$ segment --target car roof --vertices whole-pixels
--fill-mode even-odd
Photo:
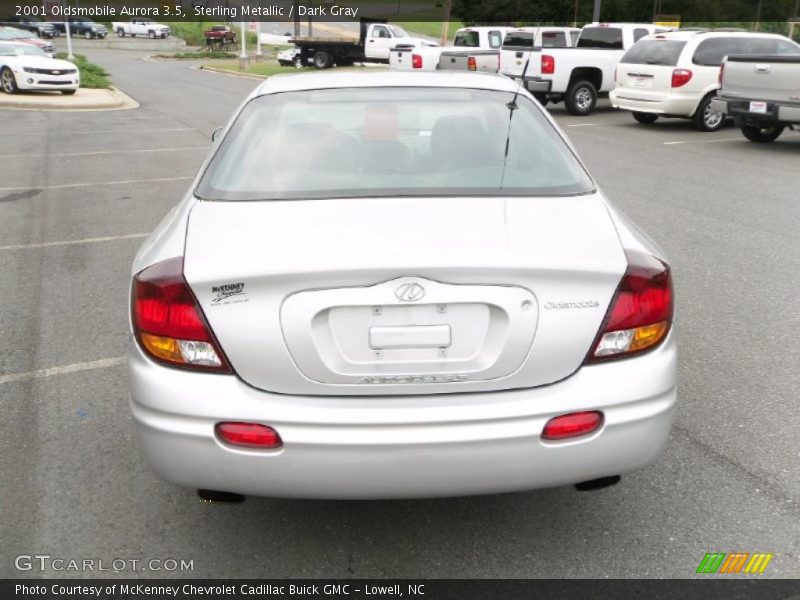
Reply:
[[[488,74],[464,72],[418,72],[380,71],[360,73],[346,72],[325,71],[303,74],[290,74],[279,76],[272,76],[254,90],[252,96],[294,91],[305,91],[321,89],[339,89],[361,87],[441,87],[496,90],[501,91],[515,91],[519,86],[512,79],[496,74]]]
[[[744,31],[725,31],[703,30],[677,30],[649,35],[641,39],[664,39],[676,41],[687,41],[695,39],[702,39],[722,37],[750,37],[773,38],[777,37],[782,38],[786,37],[778,34]]]

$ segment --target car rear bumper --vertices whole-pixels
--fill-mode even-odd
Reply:
[[[550,93],[552,86],[552,80],[538,77],[530,77],[526,76],[524,79],[524,84],[527,90],[532,93]],[[516,75],[506,75],[517,82],[520,78],[520,76]]]
[[[767,112],[763,114],[750,112],[750,102],[747,100],[730,100],[720,97],[712,99],[712,108],[716,111],[746,122],[777,123],[800,123],[800,105],[787,105],[767,102]]]
[[[655,461],[668,439],[676,397],[676,351],[673,334],[658,349],[639,357],[582,368],[566,380],[538,388],[484,393],[411,396],[332,397],[280,395],[254,389],[233,376],[195,373],[155,365],[132,343],[129,358],[132,411],[146,460],[157,475],[177,485],[275,497],[362,499],[449,496],[497,493],[563,485],[634,471]],[[277,429],[285,445],[275,452],[230,448],[215,437],[214,425],[221,421],[261,422]],[[546,422],[554,416],[583,410],[601,410],[606,420],[600,430],[585,437],[561,442],[544,442],[540,436]]]
[[[637,112],[649,113],[667,116],[690,117],[695,113],[704,95],[700,94],[688,94],[646,95],[623,88],[616,88],[610,92],[609,97],[612,105],[616,108]]]

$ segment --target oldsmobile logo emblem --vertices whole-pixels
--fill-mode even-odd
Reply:
[[[399,286],[395,291],[396,298],[401,302],[417,302],[425,296],[425,289],[418,283],[410,282],[412,283],[405,283]]]

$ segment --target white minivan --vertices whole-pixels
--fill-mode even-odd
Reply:
[[[695,127],[702,131],[716,131],[725,124],[725,116],[711,109],[711,101],[719,87],[719,71],[725,56],[737,54],[778,54],[796,52],[796,45],[782,35],[723,30],[681,30],[651,35],[641,39],[623,56],[616,70],[615,87],[610,93],[611,104],[616,108],[632,111],[634,118],[641,123],[653,123],[660,117],[691,118]]]

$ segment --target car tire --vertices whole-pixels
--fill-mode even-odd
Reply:
[[[783,133],[785,126],[783,125],[776,124],[765,127],[754,125],[746,125],[741,128],[742,133],[749,141],[757,143],[770,143],[774,141]]]
[[[75,94],[77,90],[71,89],[73,90],[60,90],[63,95],[73,95]]]
[[[635,111],[631,113],[633,117],[639,124],[651,124],[656,122],[659,118],[657,114],[649,113]]]
[[[576,116],[583,116],[591,114],[596,106],[597,98],[597,91],[595,87],[591,82],[584,80],[580,80],[572,83],[569,88],[564,99],[565,105],[569,113]]]
[[[155,31],[149,31],[148,33],[148,37],[151,39],[155,39],[156,37]]]
[[[8,67],[4,67],[0,72],[0,84],[4,92],[8,94],[14,94],[18,92],[18,88],[17,86],[15,77],[12,71]]]
[[[314,56],[313,61],[314,66],[318,69],[327,69],[333,67],[333,60],[331,55],[326,52],[322,51],[318,51]]]
[[[84,34],[85,39],[89,40],[93,38],[92,33],[87,31]]]
[[[711,110],[711,102],[714,96],[712,93],[704,97],[700,103],[692,118],[692,122],[695,129],[705,132],[712,132],[717,131],[725,125],[725,115],[721,113],[717,113]]]
[[[118,27],[117,32],[118,37],[123,38],[126,36],[124,29]]]

